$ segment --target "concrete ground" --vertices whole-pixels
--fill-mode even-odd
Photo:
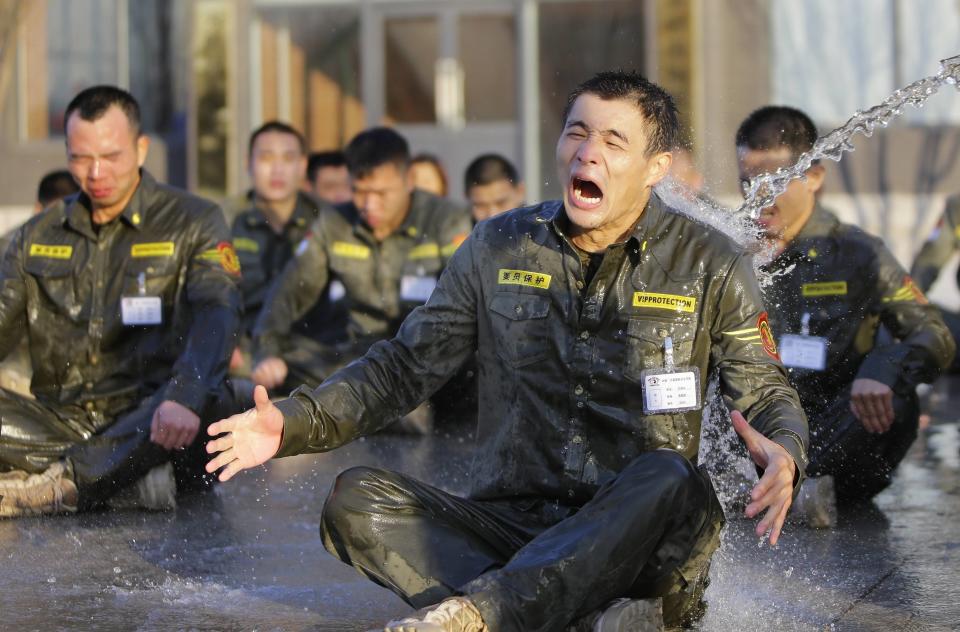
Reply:
[[[320,544],[317,527],[321,504],[337,472],[362,463],[405,471],[455,492],[463,490],[470,445],[469,430],[456,430],[426,439],[396,436],[375,436],[328,454],[293,457],[241,475],[210,493],[185,498],[175,512],[116,511],[74,516],[0,521],[0,630],[368,630],[408,610],[403,602],[327,554]],[[960,380],[939,383],[932,397],[933,423],[918,438],[892,486],[866,508],[843,512],[837,529],[818,531],[789,525],[778,547],[772,549],[753,534],[753,521],[731,517],[711,571],[712,584],[706,593],[710,609],[698,628],[705,631],[777,630],[960,630],[960,394]]]

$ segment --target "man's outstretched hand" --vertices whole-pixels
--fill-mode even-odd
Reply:
[[[224,435],[210,441],[206,444],[207,453],[220,453],[206,465],[207,472],[212,473],[219,469],[224,468],[219,475],[219,481],[227,481],[238,472],[264,463],[276,454],[279,449],[283,432],[283,416],[279,409],[272,404],[265,388],[259,384],[254,391],[255,408],[210,425],[207,433],[212,436]]]
[[[792,493],[796,466],[793,459],[786,450],[751,427],[739,411],[731,411],[731,418],[735,430],[744,442],[753,461],[764,470],[764,474],[751,491],[751,501],[746,508],[745,515],[751,519],[767,508],[766,512],[756,529],[756,533],[761,536],[770,531],[769,541],[772,546],[777,543],[788,510],[792,502]]]

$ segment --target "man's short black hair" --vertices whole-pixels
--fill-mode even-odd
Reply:
[[[139,104],[129,92],[115,86],[107,85],[98,85],[83,90],[72,99],[65,110],[64,121],[65,126],[75,111],[83,121],[93,122],[101,118],[111,106],[117,105],[125,114],[135,138],[140,136],[141,117]]]
[[[79,188],[69,171],[65,170],[55,170],[44,175],[39,182],[37,196],[37,200],[40,205],[45,208],[58,200],[78,192]]]
[[[357,179],[365,177],[376,168],[389,163],[395,164],[400,171],[405,171],[410,162],[410,152],[408,143],[401,135],[391,128],[383,127],[374,127],[359,133],[350,142],[345,150],[348,170],[352,178]]]
[[[601,72],[576,87],[568,96],[562,119],[564,125],[577,98],[584,94],[595,95],[605,100],[624,99],[633,101],[651,128],[648,140],[647,156],[668,151],[677,145],[680,137],[680,124],[676,105],[670,94],[637,72],[620,70]]]
[[[318,171],[323,168],[334,167],[346,167],[346,157],[342,151],[326,151],[324,152],[314,152],[309,155],[307,169],[307,177],[309,182],[314,182]]]
[[[744,148],[752,150],[768,150],[786,147],[790,149],[794,160],[812,148],[818,137],[818,131],[813,121],[802,111],[792,107],[771,105],[759,108],[750,114],[741,124],[737,130],[735,140],[737,148]]]
[[[292,135],[297,139],[301,154],[305,155],[307,152],[307,146],[305,138],[299,131],[290,125],[280,121],[272,120],[263,124],[252,132],[248,144],[248,157],[252,157],[253,148],[256,140],[260,135],[269,132],[275,132]]]
[[[464,190],[468,191],[475,186],[483,186],[503,180],[509,181],[515,187],[519,182],[519,176],[515,167],[502,155],[493,153],[488,153],[475,158],[468,166],[465,171],[464,182]]]

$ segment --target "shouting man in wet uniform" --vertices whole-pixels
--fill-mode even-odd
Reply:
[[[556,155],[564,199],[518,209],[482,222],[455,254],[428,302],[408,317],[393,340],[376,343],[367,354],[313,390],[302,388],[273,405],[259,388],[256,408],[211,425],[208,452],[219,454],[206,466],[225,480],[272,457],[333,449],[370,432],[427,398],[476,350],[479,368],[480,418],[471,494],[463,499],[395,472],[357,466],[340,474],[324,506],[320,531],[327,550],[423,611],[387,626],[389,630],[478,631],[562,630],[572,622],[597,630],[636,630],[651,604],[642,598],[661,597],[667,624],[687,623],[702,612],[702,594],[724,516],[709,480],[696,463],[705,386],[714,370],[731,405],[734,425],[763,474],[745,511],[775,543],[805,465],[807,422],[777,356],[748,256],[724,235],[668,209],[651,188],[668,173],[679,127],[674,100],[663,90],[635,73],[604,72],[578,86],[569,97]]]

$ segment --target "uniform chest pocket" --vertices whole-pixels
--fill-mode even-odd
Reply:
[[[75,319],[82,318],[82,300],[78,293],[78,288],[73,263],[69,260],[59,261],[35,257],[29,257],[24,264],[25,271],[35,280],[40,299],[53,306],[61,313]]]
[[[626,355],[624,369],[624,377],[637,383],[641,383],[641,372],[646,369],[660,368],[664,367],[664,341],[668,336],[672,339],[673,347],[674,363],[677,367],[690,365],[692,359],[695,328],[694,323],[652,319],[630,319],[626,331]]]
[[[514,369],[535,363],[546,358],[549,348],[548,317],[550,310],[550,300],[548,296],[511,293],[499,293],[494,295],[489,306],[494,337],[493,341],[498,356]]]
[[[124,272],[123,296],[155,296],[171,298],[175,288],[178,269],[176,261],[171,258],[166,260],[148,261],[133,261],[128,264]]]

